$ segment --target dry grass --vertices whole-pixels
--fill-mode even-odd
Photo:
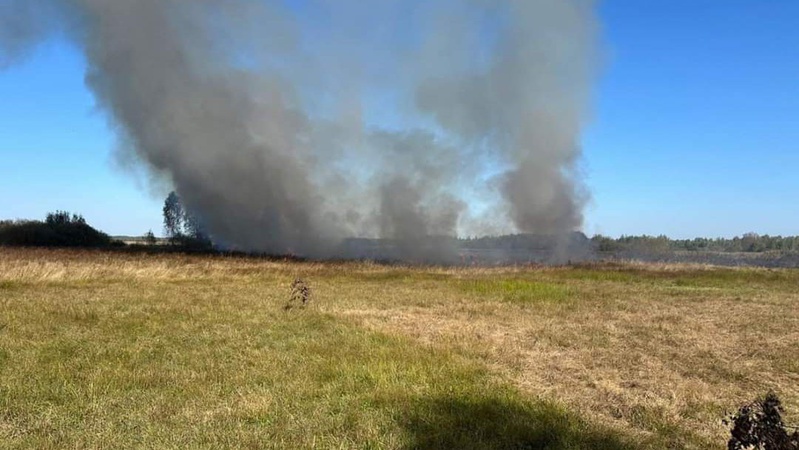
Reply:
[[[517,415],[527,421],[568,422],[560,448],[620,447],[681,448],[723,448],[726,431],[720,423],[726,413],[770,389],[779,393],[787,409],[787,422],[799,423],[799,273],[791,270],[723,269],[708,266],[631,264],[556,268],[457,269],[392,267],[351,263],[300,263],[238,258],[0,249],[0,408],[0,436],[21,447],[101,447],[122,435],[121,446],[166,447],[245,447],[236,443],[278,447],[408,448],[464,445],[459,433],[439,437],[433,428],[471,428],[440,411],[469,411],[474,421],[502,419],[507,440],[492,439],[494,429],[469,437],[475,448],[499,448],[531,430],[509,417]],[[281,311],[295,277],[306,279],[314,291],[314,307],[297,315]],[[137,443],[133,437],[144,430],[145,441]],[[70,399],[82,409],[59,403]],[[447,396],[453,385],[460,395]]]
[[[349,302],[347,313],[375,329],[394,330],[420,340],[472,352],[532,395],[561,401],[593,419],[629,432],[662,435],[675,448],[699,447],[718,448],[727,433],[718,420],[740,404],[771,389],[781,394],[791,415],[788,421],[799,421],[799,272],[753,269],[725,269],[679,265],[645,266],[638,264],[620,267],[562,268],[526,272],[497,270],[478,274],[468,271],[455,271],[449,279],[434,283],[409,283],[382,288],[391,291],[391,305],[372,306],[373,301]],[[352,299],[364,296],[343,295]]]

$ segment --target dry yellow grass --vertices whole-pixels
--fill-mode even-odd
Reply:
[[[526,272],[515,270],[454,271],[447,281],[391,286],[391,303],[374,306],[371,300],[349,303],[345,312],[371,327],[410,335],[422,341],[460,348],[479,354],[496,372],[510,378],[530,394],[561,401],[598,421],[633,432],[667,434],[678,447],[720,447],[726,432],[719,419],[740,404],[771,389],[780,394],[790,412],[788,421],[799,421],[799,272],[756,269],[725,269],[702,266],[634,264],[609,268],[558,268]],[[339,296],[351,299],[365,298],[354,293]],[[452,286],[468,287],[453,292]]]
[[[720,420],[735,407],[773,388],[782,398],[789,422],[799,423],[799,274],[792,270],[724,269],[706,266],[632,264],[557,268],[411,268],[359,263],[295,263],[259,259],[40,250],[0,250],[0,326],[34,327],[31,322],[65,315],[73,322],[93,325],[124,313],[146,315],[155,325],[189,327],[186,322],[172,323],[163,318],[170,315],[199,319],[219,313],[237,318],[224,326],[249,326],[258,321],[259,309],[278,311],[295,276],[303,277],[313,288],[315,314],[337,318],[353,325],[419,343],[419,347],[487,368],[496,383],[512,382],[530,399],[560,404],[601,428],[614,430],[642,446],[682,448],[723,448],[726,432]],[[241,395],[238,403],[203,412],[188,405],[170,414],[221,416],[266,408],[274,399]],[[402,445],[400,437],[379,439],[367,432],[363,436],[391,449]],[[65,337],[42,325],[37,332],[46,333],[37,346]],[[0,436],[12,434],[10,421],[0,420]],[[234,330],[222,328],[207,332],[233,336]],[[158,373],[145,373],[139,376],[158,381]],[[183,339],[192,339],[187,330],[179,330]],[[337,446],[362,447],[356,441]],[[103,408],[102,395],[98,393],[98,408]]]

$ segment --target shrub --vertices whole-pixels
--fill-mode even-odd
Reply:
[[[789,433],[782,419],[783,410],[779,398],[773,392],[769,392],[765,397],[742,407],[725,423],[734,425],[731,431],[731,438],[728,443],[728,450],[745,450],[749,449],[766,450],[799,450],[799,432]]]
[[[3,222],[0,226],[0,245],[17,246],[73,247],[105,247],[112,244],[110,237],[88,225],[83,217],[75,214],[71,215],[63,210],[55,213],[49,213],[45,221],[27,221]]]
[[[297,277],[292,284],[289,300],[285,307],[286,310],[292,309],[297,302],[304,307],[310,303],[312,296],[312,292],[310,286],[302,279]]]
[[[144,242],[148,245],[152,246],[157,244],[157,239],[152,230],[149,230],[143,237]]]

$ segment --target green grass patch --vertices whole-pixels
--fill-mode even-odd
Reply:
[[[76,319],[66,308],[68,319],[52,325],[49,337],[38,334],[38,323],[19,323],[16,338],[0,354],[0,438],[6,448],[422,448],[605,448],[610,449],[637,448],[629,440],[592,425],[556,405],[529,399],[509,386],[493,380],[484,369],[456,354],[422,347],[406,339],[368,331],[312,311],[284,313],[277,307],[264,310],[218,307],[213,302],[201,304],[199,314],[154,316],[144,323],[130,308],[151,311],[152,305],[130,305],[105,311],[103,321],[90,329],[70,324]]]
[[[600,282],[662,284],[670,282],[675,285],[681,286],[704,287],[723,287],[742,286],[754,284],[766,285],[770,288],[777,286],[793,288],[799,280],[799,271],[783,270],[773,270],[754,268],[744,268],[740,269],[732,268],[692,269],[688,268],[673,270],[648,270],[634,266],[618,267],[610,265],[591,267],[579,266],[559,271],[551,272],[553,277],[559,279]]]
[[[527,404],[516,401],[513,395],[505,396],[500,391],[487,395],[473,393],[468,396],[447,396],[419,401],[412,413],[404,419],[406,428],[410,431],[411,441],[403,448],[414,449],[559,449],[618,449],[629,446],[610,433],[593,431],[585,432],[583,423],[556,406],[548,403]]]
[[[606,268],[590,269],[577,267],[559,271],[553,272],[552,276],[561,279],[582,281],[597,282],[632,283],[641,281],[641,279],[637,274],[630,271]]]
[[[451,275],[444,273],[433,273],[420,270],[412,270],[404,269],[393,269],[385,271],[369,273],[350,274],[346,276],[352,280],[358,282],[387,282],[416,283],[422,281],[445,281],[451,278]]]
[[[557,283],[519,279],[470,279],[466,280],[460,279],[457,286],[466,292],[476,294],[483,297],[499,299],[503,301],[520,305],[553,303],[558,304],[567,303],[575,298],[573,289],[566,285]]]

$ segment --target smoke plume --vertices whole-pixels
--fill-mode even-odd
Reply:
[[[323,257],[334,255],[342,239],[355,236],[393,239],[410,253],[425,251],[420,243],[428,237],[510,232],[561,234],[580,229],[586,191],[574,171],[580,157],[579,140],[590,92],[596,43],[595,7],[591,0],[190,0],[5,0],[0,7],[0,67],[16,62],[39,41],[52,35],[69,38],[84,52],[87,65],[86,81],[117,131],[123,148],[154,173],[167,179],[216,240],[235,248]]]

